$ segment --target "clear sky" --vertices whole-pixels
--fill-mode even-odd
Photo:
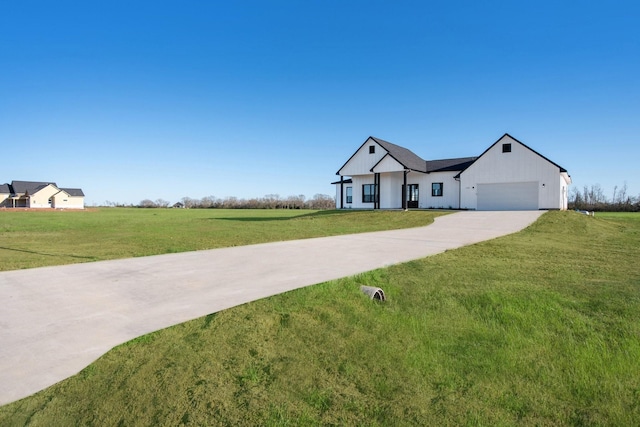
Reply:
[[[64,1],[0,0],[0,184],[14,180],[53,181],[63,187],[82,187],[88,205],[110,202],[131,203],[161,198],[173,203],[184,197],[261,197],[267,194],[294,195],[334,194],[335,173],[370,134],[402,146],[428,160],[479,155],[506,132],[570,171],[575,187],[600,184],[608,197],[626,182],[630,195],[640,195],[640,1],[404,1],[292,0],[186,1]]]

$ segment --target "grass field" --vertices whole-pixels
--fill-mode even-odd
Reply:
[[[34,210],[30,211],[5,209],[0,210],[0,271],[83,262],[180,252],[306,238],[427,225],[444,212],[424,211],[396,212],[368,211],[253,210],[197,209],[145,209],[103,208],[78,211]]]
[[[516,234],[419,260],[274,296],[147,335],[113,349],[81,373],[28,398],[0,408],[0,425],[293,425],[576,425],[640,425],[640,215],[599,215],[594,218],[571,212],[549,212],[528,229]],[[363,283],[384,288],[388,302],[371,302],[358,289]]]

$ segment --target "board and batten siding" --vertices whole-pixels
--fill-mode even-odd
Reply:
[[[528,192],[532,190],[531,186],[535,183],[538,191],[537,200],[537,206],[530,206],[534,209],[562,209],[560,202],[562,194],[562,185],[558,183],[559,167],[555,165],[540,155],[507,135],[497,142],[460,175],[461,191],[461,207],[465,209],[504,209],[504,206],[497,205],[493,206],[485,201],[481,201],[479,206],[478,199],[483,193],[478,191],[480,185],[485,192],[489,190],[497,191],[500,187],[495,184],[514,184],[514,190],[518,186],[526,186]],[[511,144],[511,152],[503,152],[503,144]]]
[[[363,203],[363,184],[374,184],[375,173],[379,174],[379,209],[398,209],[403,207],[403,184],[419,186],[418,208],[426,208],[500,210],[533,209],[567,209],[568,187],[571,183],[571,177],[561,167],[507,134],[505,134],[464,170],[418,172],[413,170],[405,172],[405,167],[373,138],[368,138],[338,171],[338,176],[351,178],[352,183],[344,185],[344,193],[340,194],[340,184],[337,185],[336,208],[341,206],[340,197],[346,198],[346,187],[352,187],[352,203],[341,203],[345,208],[374,209],[375,203]],[[443,183],[442,196],[432,196],[433,183]],[[503,150],[503,144],[509,144],[509,150]]]
[[[372,174],[371,168],[383,158],[388,153],[382,147],[370,138],[369,138],[347,162],[340,170],[339,173],[342,176],[348,176]],[[375,152],[370,154],[369,150],[370,145],[375,147]]]
[[[353,198],[350,207],[356,209],[373,209],[375,203],[363,203],[363,185],[368,184],[374,184],[374,178],[373,174],[366,175],[352,176],[352,181],[353,181],[351,185],[353,189],[352,192]]]
[[[390,173],[380,173],[380,209],[398,209],[402,207],[402,187],[404,180],[404,172],[394,172]]]
[[[419,179],[417,183],[419,184],[419,199],[421,208],[432,208],[437,209],[442,208],[446,209],[451,208],[455,209],[459,208],[459,202],[460,198],[459,189],[459,182],[454,177],[458,172],[436,172],[428,174],[419,174]],[[432,196],[432,183],[443,183],[443,192],[442,196]],[[409,181],[407,183],[414,183]]]
[[[394,172],[403,172],[405,167],[392,157],[389,155],[385,155],[373,169],[373,172],[377,173]]]

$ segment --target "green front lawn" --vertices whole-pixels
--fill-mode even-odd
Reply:
[[[297,210],[172,209],[99,208],[82,211],[30,211],[6,209],[0,211],[0,271],[83,262],[171,253],[315,237],[421,226],[431,224],[433,218],[445,212],[425,211],[395,212],[385,211],[321,211]]]
[[[147,335],[113,349],[81,373],[28,398],[0,408],[0,425],[380,425],[582,425],[640,425],[640,222],[640,218],[590,217],[572,212],[548,212],[532,226],[519,233],[419,260],[274,296]],[[368,300],[358,289],[363,284],[383,287],[388,300],[383,303]]]

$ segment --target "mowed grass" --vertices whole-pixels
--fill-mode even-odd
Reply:
[[[432,211],[388,212],[375,211],[251,210],[197,209],[153,209],[101,208],[82,211],[0,210],[0,271],[112,259],[209,249],[269,242],[428,225],[435,217],[445,213]]]
[[[640,215],[589,217],[572,212],[548,212],[532,226],[519,233],[419,260],[274,296],[150,334],[115,348],[77,375],[26,399],[0,408],[0,425],[271,425],[275,426],[352,425],[383,426],[424,425],[576,425],[640,425]],[[388,301],[382,303],[369,300],[358,289],[364,284],[384,288]]]

